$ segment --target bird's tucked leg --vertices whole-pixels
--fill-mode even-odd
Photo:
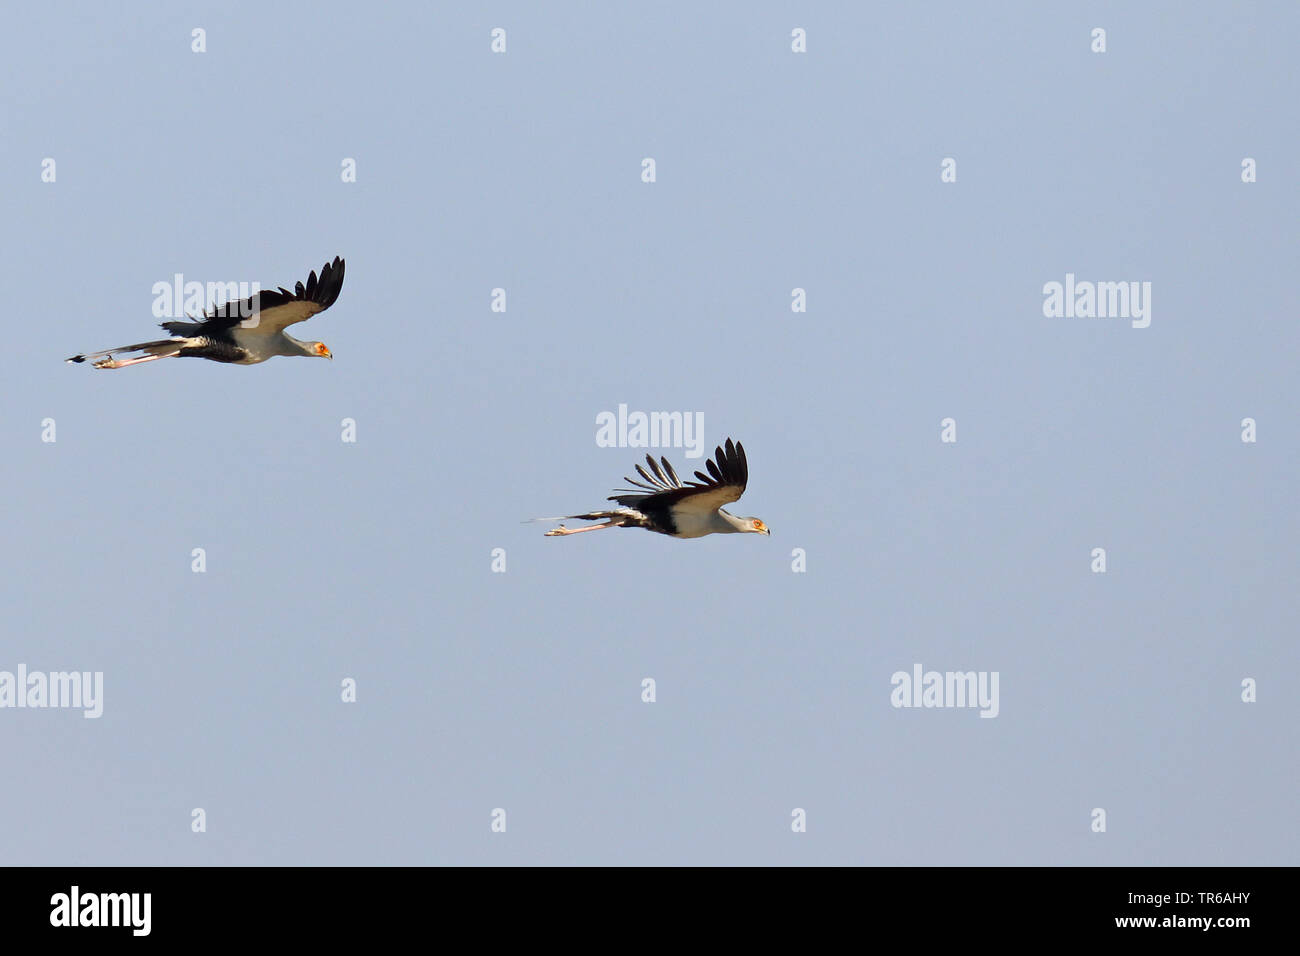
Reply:
[[[99,369],[116,369],[168,357],[177,353],[166,353],[145,356],[126,360],[119,360],[110,356],[99,360],[93,363],[93,367]]]
[[[575,529],[569,529],[562,526],[545,532],[545,536],[555,536],[577,534],[577,533],[621,526],[622,522],[617,519],[613,519],[603,524],[591,525]]]

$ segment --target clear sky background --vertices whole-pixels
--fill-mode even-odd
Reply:
[[[5,275],[0,669],[104,671],[104,714],[0,709],[0,862],[20,864],[1297,864],[1297,740],[1298,195],[1295,4],[360,4],[11,4],[0,18],[0,257]],[[735,512],[764,518],[774,533],[681,541],[633,530],[548,539],[526,518],[596,508],[645,452],[596,446],[595,416],[618,408],[703,412],[708,448],[732,436],[746,444],[751,482]],[[338,304],[293,333],[329,344],[336,361],[281,358],[250,368],[174,359],[109,373],[62,363],[67,355],[156,337],[152,285],[172,278],[291,285],[337,254],[348,261]],[[914,666],[1000,672],[1000,714],[892,708],[890,676]],[[1069,273],[1095,281],[1151,281],[1152,320],[1044,318],[1042,286]],[[507,29],[507,54],[490,52],[491,28]],[[790,52],[792,28],[807,30],[807,54]],[[939,182],[943,158],[957,159],[957,183]],[[1107,53],[1090,51],[1092,28],[1107,29]],[[1257,160],[1258,183],[1241,182],[1242,158]],[[1258,421],[1258,443],[1240,441],[1244,417]],[[494,287],[507,289],[507,313],[489,310]],[[1107,573],[1091,573],[1094,547],[1107,549]],[[807,289],[807,313],[791,312],[793,288]],[[657,182],[641,182],[642,158],[657,160]],[[807,811],[807,833],[791,833],[792,809]]]

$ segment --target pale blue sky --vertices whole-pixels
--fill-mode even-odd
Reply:
[[[5,267],[0,668],[104,671],[104,714],[0,709],[2,862],[25,864],[631,863],[1290,864],[1297,863],[1297,384],[1297,8],[1292,4],[654,4],[34,4],[6,9],[0,31],[0,259]],[[746,444],[752,479],[735,512],[763,517],[774,533],[678,541],[633,530],[548,540],[524,518],[598,507],[642,452],[596,446],[595,415],[618,408],[703,412],[708,448],[731,436]],[[288,286],[337,254],[348,260],[340,301],[294,334],[326,341],[336,360],[277,359],[251,369],[178,359],[108,373],[62,363],[66,355],[154,337],[151,285],[181,274]],[[1000,715],[890,707],[890,675],[913,667],[1000,672]],[[1152,282],[1152,322],[1043,318],[1041,288],[1070,272],[1085,280]],[[1108,549],[1108,573],[1089,572],[1092,548]],[[342,678],[358,680],[358,703],[339,702]],[[489,832],[492,808],[508,810],[507,834]],[[941,445],[939,420],[952,416],[959,441]],[[1091,808],[1106,808],[1108,832],[1090,833]],[[1257,159],[1259,182],[1241,183],[1242,157]],[[789,51],[794,26],[808,30],[808,53]],[[1258,420],[1258,443],[1240,442],[1242,418]],[[792,808],[808,811],[808,833],[790,833]],[[509,31],[506,55],[488,50],[496,26]],[[1239,701],[1245,677],[1259,680],[1258,703]],[[488,310],[493,287],[507,289],[508,312]],[[807,289],[808,313],[790,312],[793,287]],[[940,184],[940,161],[952,156],[959,181]],[[208,832],[189,832],[193,807],[206,809]],[[791,549],[806,549],[808,573],[791,573]],[[1089,51],[1096,26],[1108,30],[1108,53]],[[342,418],[357,420],[358,442],[340,442]],[[657,183],[639,181],[644,156],[657,160]],[[207,53],[190,52],[192,28],[207,30]],[[657,703],[640,702],[642,678],[657,680]],[[344,157],[357,160],[358,182],[339,181]],[[207,549],[207,573],[190,572],[194,547]],[[507,573],[490,572],[495,547],[507,549]]]

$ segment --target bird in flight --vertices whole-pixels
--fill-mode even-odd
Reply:
[[[306,283],[298,282],[294,291],[285,289],[262,291],[237,302],[228,302],[209,310],[200,322],[167,321],[160,325],[174,337],[73,356],[65,361],[78,364],[94,358],[93,367],[101,369],[115,369],[169,357],[197,357],[225,363],[248,365],[260,363],[277,355],[333,357],[323,342],[298,340],[285,333],[286,326],[304,321],[331,306],[339,297],[344,277],[344,260],[338,257],[322,266],[319,277],[313,270]],[[141,352],[137,357],[121,359],[118,354]]]
[[[546,536],[558,536],[616,527],[634,527],[680,538],[694,538],[714,533],[734,533],[749,532],[770,535],[768,527],[759,518],[734,516],[720,506],[739,500],[745,489],[748,477],[747,462],[743,446],[728,438],[725,445],[716,448],[714,458],[706,461],[707,474],[695,471],[696,481],[682,482],[666,458],[661,458],[662,466],[646,455],[649,473],[638,464],[636,470],[643,480],[623,479],[642,491],[615,489],[623,493],[610,496],[607,500],[618,502],[619,508],[542,520],[562,521],[567,519],[605,522],[574,529],[561,526],[546,532]]]

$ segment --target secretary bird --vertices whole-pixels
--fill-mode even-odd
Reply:
[[[93,368],[116,369],[169,357],[197,357],[224,363],[245,365],[258,364],[278,355],[332,358],[332,353],[322,342],[297,340],[283,330],[327,309],[338,299],[344,279],[345,260],[337,257],[322,267],[319,277],[312,270],[306,283],[298,282],[293,292],[282,287],[278,290],[260,291],[248,298],[211,308],[198,322],[167,321],[160,325],[175,337],[72,356],[65,361],[78,364],[94,358]],[[119,359],[116,355],[133,352],[145,353],[138,357]]]
[[[557,521],[570,520],[601,521],[605,523],[571,529],[561,526],[545,532],[546,536],[560,536],[617,527],[639,528],[679,538],[695,538],[714,533],[757,533],[770,535],[770,531],[760,518],[734,516],[720,506],[739,500],[745,489],[748,477],[747,462],[743,446],[728,438],[724,446],[716,447],[714,459],[706,460],[708,475],[695,471],[696,481],[682,482],[666,458],[661,458],[662,469],[650,455],[646,456],[649,473],[638,464],[635,469],[644,482],[624,477],[628,483],[645,490],[620,489],[606,500],[618,502],[618,508],[543,520]]]

